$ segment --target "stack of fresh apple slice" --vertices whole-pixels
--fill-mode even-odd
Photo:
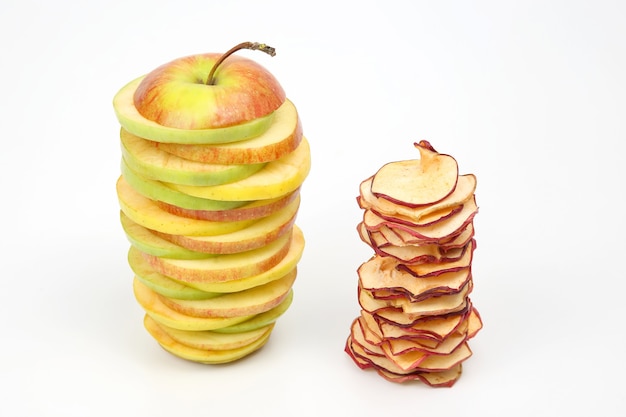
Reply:
[[[304,249],[304,236],[295,221],[300,203],[300,189],[310,169],[310,150],[295,106],[286,96],[278,81],[263,67],[251,60],[230,55],[241,48],[256,49],[274,54],[267,45],[244,43],[223,54],[203,54],[176,59],[129,83],[116,94],[113,105],[121,127],[122,173],[117,182],[121,225],[131,244],[127,260],[134,274],[133,289],[138,303],[145,311],[144,326],[162,347],[176,356],[195,362],[216,364],[234,361],[255,352],[267,342],[277,320],[288,308],[292,300],[298,264]]]
[[[364,211],[363,219],[357,227],[361,239],[374,249],[375,254],[358,268],[358,299],[362,313],[354,320],[344,349],[361,369],[374,369],[387,380],[397,382],[418,380],[435,387],[451,387],[461,375],[463,362],[472,355],[468,342],[482,327],[482,322],[469,297],[473,287],[471,267],[475,245],[473,219],[478,210],[475,199],[476,179],[474,175],[459,175],[457,161],[451,156],[439,153],[426,141],[414,144],[420,154],[420,159],[393,162],[385,165],[373,176],[362,182],[357,202]]]

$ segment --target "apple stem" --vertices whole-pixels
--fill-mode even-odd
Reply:
[[[265,44],[254,42],[242,42],[229,50],[222,55],[216,62],[212,68],[208,76],[207,80],[206,85],[215,85],[215,74],[216,70],[221,63],[227,58],[235,52],[242,49],[259,50],[268,54],[273,57],[276,53],[275,52],[275,48]]]

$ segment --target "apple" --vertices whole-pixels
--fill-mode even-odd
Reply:
[[[304,136],[297,148],[289,154],[269,163],[262,169],[253,175],[236,182],[212,186],[193,186],[165,183],[168,187],[184,194],[210,200],[239,201],[247,201],[271,199],[286,195],[299,188],[307,176],[311,167],[310,148],[307,140]]]
[[[244,201],[235,201],[213,200],[191,196],[168,187],[164,182],[149,179],[142,176],[130,168],[123,158],[120,166],[123,179],[127,183],[132,187],[134,191],[151,200],[158,202],[163,202],[187,209],[194,210],[226,210],[240,207],[248,203]]]
[[[116,188],[118,199],[122,212],[130,219],[134,222],[146,228],[164,233],[197,236],[202,236],[215,235],[229,233],[242,229],[254,223],[254,220],[246,220],[227,222],[221,222],[191,219],[174,215],[163,210],[152,200],[147,198],[136,191],[122,176],[118,180]]]
[[[280,278],[296,267],[304,251],[304,239],[302,231],[294,225],[292,241],[288,251],[284,258],[277,264],[268,270],[253,276],[236,280],[220,282],[183,282],[164,275],[156,271],[138,249],[132,247],[129,251],[128,261],[136,277],[143,283],[156,292],[172,298],[185,299],[203,299],[212,297],[217,293],[230,293],[240,291],[259,286]]]
[[[135,279],[139,280],[144,285],[158,294],[166,297],[185,300],[195,300],[213,298],[222,294],[218,292],[209,292],[188,286],[180,282],[165,276],[153,270],[144,260],[141,250],[134,246],[130,246],[127,257],[128,263],[131,269],[135,275]]]
[[[299,196],[285,207],[273,214],[259,220],[245,228],[231,233],[211,236],[188,236],[167,234],[155,231],[152,234],[160,237],[164,240],[174,245],[188,250],[193,253],[226,254],[248,251],[262,247],[290,232],[294,226],[300,202]],[[165,256],[171,258],[175,256]]]
[[[371,185],[371,191],[376,197],[385,199],[395,203],[407,206],[412,208],[438,202],[442,200],[454,191],[458,178],[458,165],[456,160],[448,155],[440,154],[426,141],[414,144],[420,153],[420,159],[399,161],[386,164],[374,175]]]
[[[128,131],[140,137],[161,142],[188,143],[228,143],[247,139],[257,136],[267,129],[273,120],[273,115],[286,98],[284,91],[273,75],[258,63],[245,58],[231,55],[241,48],[255,49],[274,54],[274,49],[263,44],[245,42],[238,45],[224,54],[200,54],[179,58],[160,66],[146,75],[137,79],[123,87],[114,97],[113,104],[119,123]]]
[[[172,214],[193,219],[215,221],[230,221],[257,220],[270,215],[283,208],[294,200],[300,196],[299,188],[290,193],[271,199],[257,200],[234,208],[221,210],[198,210],[186,209],[166,203],[158,201],[156,202],[159,207],[165,211]]]
[[[237,333],[220,333],[213,331],[188,331],[171,328],[164,325],[154,322],[154,324],[160,327],[162,331],[175,341],[180,344],[194,349],[216,351],[220,351],[236,349],[249,345],[261,338],[273,330],[275,323],[271,323],[265,326],[250,331]],[[153,320],[148,316],[146,315],[146,320]]]
[[[303,130],[295,105],[287,98],[284,103],[275,111],[274,120],[267,130],[254,138],[237,142],[220,144],[187,144],[150,142],[152,146],[171,154],[192,161],[213,164],[256,164],[270,162],[280,158],[294,151],[302,140]]]
[[[144,325],[146,329],[155,340],[168,352],[178,357],[194,362],[206,364],[221,364],[233,362],[249,355],[258,350],[266,344],[271,334],[271,328],[266,330],[262,335],[251,342],[245,345],[229,349],[213,350],[215,349],[201,349],[189,346],[179,342],[173,338],[160,324],[147,315],[144,317]]]
[[[120,222],[129,241],[132,245],[141,251],[150,255],[176,259],[200,259],[214,256],[213,254],[195,251],[178,245],[158,236],[155,232],[136,223],[129,218],[120,210]]]
[[[218,296],[203,300],[180,300],[162,296],[162,302],[173,310],[186,315],[196,317],[238,317],[246,315],[256,315],[267,311],[280,304],[291,290],[297,274],[295,267],[294,269],[281,278],[262,285],[238,292]]]
[[[182,314],[170,308],[162,302],[162,297],[143,284],[137,279],[133,279],[133,290],[136,300],[150,318],[162,325],[172,328],[188,331],[203,331],[210,330],[215,332],[230,333],[238,333],[253,330],[267,325],[274,322],[287,310],[291,303],[293,297],[292,290],[279,305],[268,311],[261,314],[237,317],[195,317]]]
[[[221,282],[246,278],[257,275],[269,270],[280,262],[289,251],[294,232],[286,234],[265,246],[250,251],[221,255],[204,259],[183,260],[158,257],[143,253],[144,257],[154,270],[162,274],[186,283]]]
[[[264,167],[264,163],[230,165],[202,163],[188,160],[168,153],[154,146],[149,142],[130,133],[122,128],[120,134],[122,154],[124,161],[132,171],[146,179],[189,185],[217,185],[236,181],[247,177],[257,172]]]

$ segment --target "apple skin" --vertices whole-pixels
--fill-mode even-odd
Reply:
[[[216,81],[214,85],[206,85],[209,72],[222,54],[208,53],[178,58],[158,67],[145,76],[135,91],[133,99],[136,108],[142,116],[161,125],[182,129],[207,129],[228,127],[250,121],[267,115],[275,111],[284,101],[286,97],[284,90],[272,74],[256,62],[239,56],[231,56],[221,64],[216,73]]]

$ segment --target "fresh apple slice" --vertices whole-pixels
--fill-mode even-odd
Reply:
[[[127,258],[129,266],[135,275],[135,279],[138,279],[143,284],[158,294],[167,297],[185,300],[199,300],[212,298],[221,295],[221,293],[203,291],[186,285],[163,275],[155,271],[146,263],[140,250],[132,246],[129,249]]]
[[[257,315],[245,321],[225,327],[213,330],[217,333],[231,333],[235,334],[244,332],[248,332],[268,325],[276,322],[280,316],[282,316],[289,308],[293,300],[293,288],[281,303],[277,306],[268,311]]]
[[[310,148],[307,140],[304,136],[295,151],[275,161],[269,162],[262,170],[247,178],[233,183],[204,187],[167,184],[173,189],[189,195],[212,200],[239,201],[250,201],[276,198],[288,194],[300,187],[309,173],[311,162]]]
[[[390,216],[403,219],[409,224],[418,225],[426,225],[434,222],[439,219],[448,215],[458,207],[462,206],[464,203],[474,196],[477,183],[475,176],[471,174],[459,175],[456,186],[453,192],[445,198],[437,203],[421,207],[413,208],[398,204],[395,204],[384,199],[378,198],[372,194],[371,189],[373,177],[368,178],[360,184],[360,192],[357,202],[362,209],[374,209],[381,216]]]
[[[254,276],[237,280],[220,282],[197,282],[187,283],[173,279],[155,271],[141,253],[135,248],[131,247],[129,261],[132,270],[143,283],[150,282],[150,288],[159,293],[172,298],[187,299],[199,299],[208,298],[206,294],[238,292],[264,284],[280,278],[296,267],[303,253],[305,243],[302,231],[294,225],[292,242],[286,255],[277,265],[266,271]]]
[[[232,254],[221,255],[205,259],[189,260],[182,260],[162,258],[144,254],[144,256],[153,269],[162,274],[180,281],[191,284],[195,283],[222,282],[247,278],[257,275],[269,270],[280,262],[289,251],[293,232],[281,237],[263,247],[249,251]]]
[[[256,164],[274,161],[294,151],[302,139],[303,129],[295,105],[287,98],[284,103],[276,110],[273,122],[267,130],[258,136],[247,140],[231,143],[202,145],[153,142],[155,146],[171,154],[193,161],[212,164]]]
[[[420,151],[420,159],[391,162],[380,168],[374,176],[371,185],[371,192],[378,198],[382,198],[397,204],[407,206],[412,208],[439,202],[452,193],[456,186],[458,178],[458,163],[452,156],[437,153],[428,142],[422,141],[414,145]]]
[[[174,311],[163,303],[160,296],[142,283],[136,277],[133,281],[133,292],[138,303],[149,316],[157,322],[176,329],[197,331],[200,330],[213,330],[243,322],[252,318],[254,315],[248,316],[225,318],[205,318],[191,317]]]
[[[239,317],[245,315],[256,315],[267,311],[279,305],[285,298],[290,291],[297,275],[296,269],[294,269],[280,279],[243,291],[219,296],[204,300],[180,300],[163,297],[161,301],[173,310],[186,315],[196,317]]]
[[[289,194],[272,199],[261,200],[257,200],[235,208],[223,210],[191,210],[161,202],[157,202],[160,208],[172,214],[193,219],[215,221],[229,221],[256,220],[270,215],[290,204],[294,200],[300,196],[299,188]]]
[[[195,349],[217,351],[237,349],[251,344],[269,332],[273,330],[274,322],[268,325],[251,331],[239,333],[219,333],[212,331],[187,331],[171,328],[155,322],[154,324],[160,327],[163,332],[164,332],[174,340],[181,344]],[[147,316],[146,320],[152,320]]]
[[[156,202],[161,201],[173,205],[192,210],[227,210],[240,207],[246,204],[246,202],[238,201],[225,201],[205,199],[191,196],[172,189],[162,182],[148,179],[142,177],[131,169],[122,158],[121,166],[122,177],[136,192],[147,198]]]
[[[211,350],[194,348],[180,343],[173,339],[157,322],[146,315],[144,322],[144,326],[151,336],[168,352],[180,358],[195,362],[206,364],[222,364],[235,361],[247,356],[258,350],[266,344],[271,334],[271,329],[267,330],[262,336],[251,343],[241,347],[224,350]]]
[[[166,234],[158,232],[152,233],[177,246],[202,253],[215,254],[229,254],[252,250],[266,245],[282,236],[286,233],[290,232],[295,222],[300,200],[299,196],[290,204],[274,214],[259,220],[245,228],[231,233],[213,236],[189,236]]]
[[[215,235],[229,233],[243,229],[254,223],[253,220],[226,222],[217,222],[191,219],[178,216],[165,212],[153,201],[136,192],[126,181],[124,177],[120,177],[117,182],[116,189],[121,210],[129,218],[136,223],[146,228],[164,233],[197,236]]]
[[[146,76],[141,76],[130,82],[120,89],[113,99],[113,107],[117,118],[122,127],[140,137],[154,141],[166,143],[200,144],[213,143],[227,143],[251,139],[265,132],[272,125],[274,118],[274,113],[250,121],[227,127],[203,129],[186,129],[164,126],[141,115],[135,106],[133,97],[138,87]]]
[[[131,244],[143,252],[155,256],[179,259],[201,259],[210,257],[215,255],[209,253],[205,253],[192,250],[178,245],[163,238],[146,228],[136,223],[129,218],[120,210],[120,221],[127,237]]]
[[[210,164],[188,160],[168,153],[158,148],[151,142],[134,135],[122,128],[120,134],[122,155],[128,167],[141,176],[148,179],[186,185],[210,186],[233,182],[246,178],[264,168],[264,163],[248,164]]]

